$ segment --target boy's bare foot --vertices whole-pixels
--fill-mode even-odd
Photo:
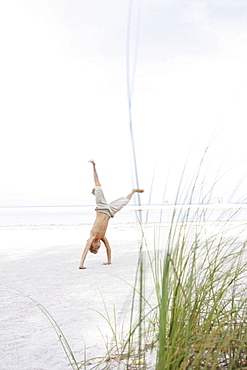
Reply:
[[[95,164],[94,160],[89,160],[89,162],[93,164],[94,166]]]

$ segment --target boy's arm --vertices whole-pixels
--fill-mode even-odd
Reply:
[[[89,238],[87,242],[83,252],[82,255],[79,267],[79,269],[86,269],[85,265],[84,267],[84,262],[87,254],[91,246],[91,244],[93,240],[96,237],[94,236],[93,236]]]
[[[105,236],[102,240],[105,245],[106,249],[107,257],[107,262],[105,263],[102,264],[104,265],[110,265],[111,263],[111,248],[109,243],[106,237]]]

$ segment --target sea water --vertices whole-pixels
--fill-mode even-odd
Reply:
[[[116,224],[147,223],[179,222],[214,221],[247,221],[247,204],[230,204],[188,205],[168,205],[126,205],[110,222]],[[71,205],[73,206],[56,206],[0,207],[0,228],[37,227],[61,227],[78,226],[90,224],[95,220],[95,205],[79,206]]]

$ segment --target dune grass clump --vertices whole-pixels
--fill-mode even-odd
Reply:
[[[159,313],[159,326],[157,346],[157,369],[240,369],[247,368],[247,330],[246,326],[247,312],[246,277],[246,268],[247,268],[245,251],[246,243],[237,243],[234,237],[234,242],[230,239],[224,241],[220,235],[201,241],[198,234],[187,250],[183,239],[179,241],[173,250],[168,250],[164,258],[163,274],[161,285],[161,294],[158,305]]]
[[[130,328],[125,338],[121,340],[122,346],[114,349],[108,356],[106,369],[114,368],[113,363],[118,362],[119,369],[154,369],[158,370],[195,369],[247,369],[247,300],[246,285],[247,277],[246,242],[241,240],[236,236],[227,236],[232,223],[227,223],[218,227],[215,234],[208,235],[207,223],[201,222],[195,224],[187,222],[176,222],[172,221],[167,242],[167,248],[163,254],[156,245],[154,250],[150,251],[146,243],[144,231],[140,253],[130,312]],[[153,281],[152,296],[145,286],[150,285],[150,275]]]

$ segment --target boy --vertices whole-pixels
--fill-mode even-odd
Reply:
[[[84,265],[85,259],[89,250],[92,253],[96,254],[100,247],[101,241],[103,242],[106,248],[107,258],[107,262],[102,265],[111,265],[111,249],[108,241],[105,235],[108,225],[110,218],[115,216],[115,214],[123,208],[130,200],[135,192],[141,193],[145,190],[133,189],[131,193],[125,198],[125,197],[120,198],[108,204],[105,199],[98,176],[95,163],[93,160],[88,161],[93,164],[93,168],[95,187],[92,192],[95,195],[97,207],[96,208],[96,219],[93,225],[92,229],[90,233],[90,237],[87,242],[80,261],[79,269],[87,269]]]

